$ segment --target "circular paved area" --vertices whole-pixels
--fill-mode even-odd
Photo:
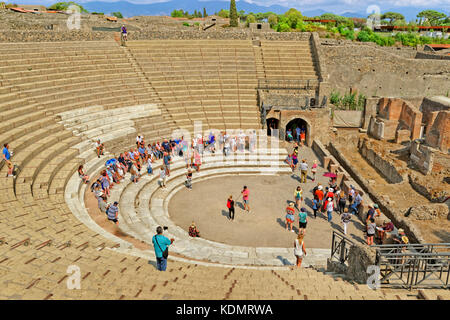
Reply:
[[[255,247],[291,247],[297,234],[285,230],[285,209],[289,201],[293,201],[294,190],[299,184],[303,189],[304,200],[302,205],[306,208],[309,214],[305,244],[310,248],[330,248],[331,244],[332,230],[342,231],[339,214],[335,213],[331,224],[326,221],[326,216],[319,213],[317,219],[313,219],[313,211],[311,207],[312,189],[318,181],[325,185],[328,180],[323,177],[324,169],[319,167],[316,182],[300,183],[298,170],[294,175],[271,176],[267,175],[247,176],[228,176],[213,178],[195,183],[195,178],[192,191],[184,188],[176,193],[171,199],[169,205],[169,212],[171,220],[186,231],[193,220],[197,224],[203,238],[231,245]],[[356,216],[349,226],[349,238],[358,241],[364,241],[363,226]],[[236,200],[236,210],[235,221],[228,220],[228,210],[225,202],[230,194]],[[250,191],[250,213],[244,211],[242,197],[239,197],[243,185],[247,185]],[[303,148],[302,154],[312,162],[313,154],[309,148]],[[298,210],[295,218],[294,229],[298,233]]]

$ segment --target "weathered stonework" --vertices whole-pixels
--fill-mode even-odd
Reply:
[[[322,58],[327,66],[327,70],[330,76],[329,81],[331,87],[341,92],[347,92],[349,88],[354,88],[367,96],[387,96],[394,97],[443,95],[448,88],[444,85],[450,81],[450,64],[445,60],[414,59],[399,55],[396,51],[383,48],[377,46],[348,41],[335,42],[331,41],[322,41]]]
[[[330,112],[329,108],[314,108],[310,110],[284,110],[274,107],[267,113],[266,119],[273,118],[279,121],[280,136],[284,137],[286,127],[290,121],[299,118],[304,120],[307,124],[307,130],[306,141],[308,146],[311,146],[314,139],[319,139],[325,144],[329,138],[329,131],[331,127]]]
[[[449,208],[444,204],[431,204],[412,207],[410,209],[408,213],[407,211],[407,216],[418,220],[429,220],[446,219],[450,219]]]

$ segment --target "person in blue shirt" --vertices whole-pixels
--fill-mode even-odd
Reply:
[[[170,165],[171,159],[170,155],[166,152],[164,152],[163,161],[166,171],[167,176],[169,177],[170,175]]]
[[[139,154],[143,161],[146,161],[147,156],[146,153],[146,149],[144,145],[140,145],[138,149]]]
[[[356,195],[353,204],[351,206],[351,213],[357,215],[358,213],[359,207],[362,202],[362,197],[358,191],[356,191],[355,193]]]
[[[5,142],[4,147],[2,153],[3,154],[3,158],[8,167],[7,177],[12,177],[13,175],[13,165],[11,161],[10,162],[11,156],[11,154],[9,150],[9,144]]]
[[[157,234],[153,236],[152,241],[154,248],[157,261],[157,269],[160,271],[166,271],[167,265],[167,259],[163,257],[163,253],[169,245],[170,246],[174,241],[174,239],[169,239],[163,235],[162,236],[163,230],[162,226],[158,226],[156,230]]]
[[[318,199],[314,198],[312,201],[312,206],[314,213],[314,218],[318,217],[317,216],[317,212],[320,207],[320,203]]]

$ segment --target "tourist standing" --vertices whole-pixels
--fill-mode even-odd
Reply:
[[[348,225],[351,219],[351,215],[348,211],[348,208],[345,208],[341,216],[341,221],[343,225],[343,230],[345,235],[347,235],[347,231]]]
[[[334,210],[334,203],[332,198],[328,198],[324,206],[327,212],[328,221],[329,223],[332,219],[332,214]]]
[[[95,144],[96,150],[96,152],[99,159],[100,157],[100,156],[104,154],[104,145],[105,144],[101,143],[100,139],[98,139]]]
[[[354,214],[358,214],[360,206],[361,206],[362,202],[362,197],[358,191],[355,191],[355,196],[353,204],[351,206],[351,213]]]
[[[246,211],[250,212],[249,201],[249,188],[248,190],[247,186],[244,186],[242,191],[241,192],[241,193],[243,197],[244,206],[244,210],[248,210]]]
[[[305,143],[306,133],[304,128],[302,128],[301,131],[300,135],[301,147],[303,147]]]
[[[301,183],[306,183],[307,181],[307,177],[308,165],[305,159],[303,159],[301,165],[300,163],[301,177]]]
[[[170,166],[171,158],[168,152],[165,151],[163,154],[163,161],[167,176],[169,177],[170,175]]]
[[[346,204],[347,198],[344,191],[342,189],[338,195],[338,209],[340,214],[342,214],[346,208]],[[348,213],[348,210],[347,211]]]
[[[119,224],[118,221],[118,202],[116,201],[111,205],[110,205],[106,211],[108,220],[113,222],[117,225]]]
[[[294,196],[296,205],[296,209],[297,207],[298,211],[301,205],[302,199],[303,201],[302,192],[303,192],[301,187],[299,185],[294,192]]]
[[[313,163],[311,170],[312,174],[312,180],[314,183],[315,179],[317,170],[317,160],[314,160]]]
[[[233,198],[232,200],[232,195],[230,195],[227,201],[227,207],[229,211],[229,220],[234,221],[235,211],[235,204]]]
[[[293,224],[295,219],[294,215],[295,211],[294,207],[294,203],[290,203],[288,207],[286,209],[286,217],[285,215],[286,223],[286,230],[291,230],[289,231],[294,232],[293,228],[292,227]]]
[[[303,256],[306,256],[306,251],[303,239],[304,239],[304,235],[301,233],[299,233],[297,238],[295,239],[294,244],[294,254],[296,257],[296,264],[298,268],[301,267]]]
[[[166,188],[166,172],[163,166],[160,169],[160,178],[158,180],[161,188]]]
[[[110,196],[110,182],[106,172],[106,170],[105,169],[102,173],[101,180],[101,185],[104,192],[107,196]]]
[[[369,221],[369,222],[367,225],[367,244],[370,246],[374,244],[374,237],[376,230],[376,226],[375,221],[372,217]]]
[[[306,209],[302,207],[299,213],[299,233],[304,234],[306,229],[307,223],[307,219],[308,215]]]
[[[320,203],[318,199],[316,198],[318,197],[314,197],[312,201],[312,206],[314,214],[314,218],[317,218],[317,212],[320,207]]]
[[[9,144],[5,142],[4,147],[2,152],[3,156],[3,160],[4,159],[6,164],[7,164],[8,169],[6,177],[12,177],[13,175],[13,167],[14,167],[11,161],[11,153],[9,150]]]
[[[355,195],[355,190],[353,185],[350,185],[349,196],[348,194],[349,205],[352,205],[353,203],[353,202]]]
[[[121,33],[123,41],[127,41],[127,27],[126,29],[125,25],[122,25],[121,29]]]
[[[320,183],[317,187],[317,188],[314,193],[314,195],[317,199],[319,204],[319,208],[318,209],[322,210],[322,204],[324,195],[323,188],[321,184]]]
[[[157,234],[153,236],[152,241],[154,248],[157,261],[157,269],[160,271],[166,271],[167,266],[168,248],[174,241],[174,239],[170,239],[170,240],[162,234],[164,229],[160,226],[158,226],[156,230]]]

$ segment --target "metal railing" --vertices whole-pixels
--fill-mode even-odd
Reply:
[[[394,244],[373,246],[376,250],[376,263],[380,268],[380,284],[384,287],[398,287],[411,289],[414,288],[449,288],[450,262],[450,244],[446,243],[440,244]]]
[[[353,246],[354,242],[352,241],[343,234],[334,230],[332,236],[331,261],[335,260],[343,264],[347,262],[348,258],[348,254],[350,250],[351,246]]]
[[[316,79],[311,79],[305,80],[301,79],[295,80],[297,79],[258,79],[258,89],[269,90],[269,89],[276,90],[312,90],[317,89],[319,85],[319,81]]]

